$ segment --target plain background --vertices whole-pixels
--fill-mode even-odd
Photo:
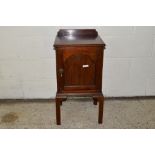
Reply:
[[[103,91],[104,95],[110,97],[127,96],[151,96],[155,95],[155,27],[142,26],[96,26],[76,27],[42,26],[38,27],[36,26],[14,27],[12,26],[8,27],[0,27],[0,90],[0,99],[9,99],[48,98],[54,98],[56,91],[56,74],[55,53],[53,46],[57,31],[61,28],[95,28],[98,32],[106,44],[103,73]]]

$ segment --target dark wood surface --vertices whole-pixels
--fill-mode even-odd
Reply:
[[[56,61],[57,83],[56,106],[56,111],[57,125],[61,125],[60,106],[65,99],[70,96],[90,96],[93,98],[95,106],[99,102],[99,115],[98,122],[102,124],[103,111],[104,97],[102,93],[102,78],[103,58],[105,45],[99,36],[96,30],[92,29],[85,30],[76,30],[60,30],[57,34],[56,39],[54,45],[56,52]]]
[[[73,30],[69,30],[65,29],[67,30],[60,30],[57,34],[54,45],[54,47],[72,46],[87,46],[85,45],[94,46],[105,46],[105,44],[98,34],[96,30],[94,29],[87,29],[83,30],[77,29],[75,30],[71,29]]]
[[[98,37],[98,32],[94,29],[60,29],[57,34],[58,37],[66,37],[71,36],[77,38],[88,38],[89,39]]]
[[[101,47],[88,47],[84,46],[86,47],[68,47],[61,49],[59,49],[56,55],[57,69],[57,78],[58,82],[57,84],[59,93],[63,92],[75,92],[84,91],[82,92],[90,91],[97,92],[101,91],[102,87],[102,74],[103,54],[103,48]],[[62,69],[62,73],[60,72]]]

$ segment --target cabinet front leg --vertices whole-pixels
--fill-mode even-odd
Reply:
[[[100,97],[99,97],[98,101],[99,99],[99,108],[98,121],[99,124],[102,124],[103,120],[103,115],[104,101],[104,96]]]
[[[57,125],[61,125],[61,108],[62,102],[67,100],[67,97],[65,96],[61,96],[61,97],[57,95],[55,100],[56,104],[55,102],[56,106],[56,121]]]
[[[60,99],[56,98],[56,121],[57,125],[61,125],[61,111],[60,106],[62,105],[62,101]]]

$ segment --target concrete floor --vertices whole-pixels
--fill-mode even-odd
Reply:
[[[131,129],[140,128],[155,128],[155,99],[142,99],[144,100],[139,99],[135,100],[131,99],[127,100],[128,99],[121,100],[117,99],[111,100],[105,100],[104,113],[104,124],[100,125],[97,122],[98,110],[98,106],[93,105],[92,100],[88,99],[71,99],[64,102],[61,108],[62,112],[62,126],[56,126],[55,115],[55,106],[54,102],[44,101],[30,101],[4,102],[0,101],[0,128],[14,129],[21,129],[25,128],[32,129],[38,129],[44,128],[42,129],[61,128],[101,128],[114,129],[112,128],[120,129],[124,129],[133,128]]]

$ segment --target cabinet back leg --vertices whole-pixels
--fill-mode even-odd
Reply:
[[[97,105],[97,99],[95,98],[93,98],[93,104],[96,105]]]

